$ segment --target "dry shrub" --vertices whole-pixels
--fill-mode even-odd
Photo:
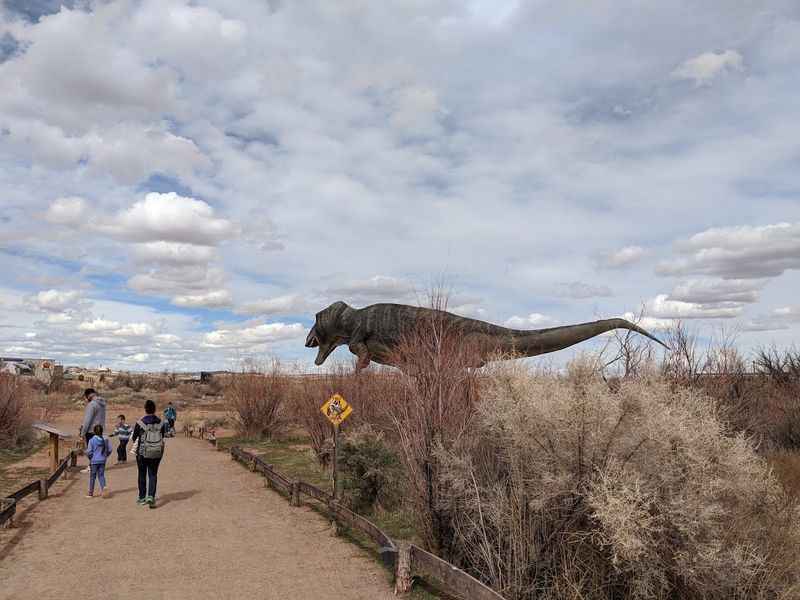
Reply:
[[[477,363],[476,348],[465,342],[461,334],[442,313],[433,313],[415,325],[401,340],[394,359],[402,371],[389,407],[396,434],[396,442],[407,478],[406,496],[418,518],[417,532],[430,550],[447,559],[453,558],[457,551],[452,508],[444,499],[448,492],[441,460],[442,453],[453,451],[464,443],[473,417],[478,388],[477,370],[468,367]]]
[[[454,521],[457,546],[465,567],[511,599],[536,598],[649,599],[798,598],[800,566],[795,549],[800,542],[799,511],[744,435],[729,435],[710,402],[697,390],[674,386],[660,378],[623,380],[615,394],[596,374],[596,365],[572,364],[568,377],[538,377],[519,365],[503,365],[492,370],[478,411],[477,430],[468,448],[439,451],[446,468],[448,497],[442,499]]]
[[[10,374],[0,373],[0,449],[7,449],[14,448],[24,445],[32,440],[33,434],[30,424],[30,411],[31,391],[21,378]]]
[[[274,361],[259,372],[244,372],[233,375],[227,379],[224,390],[225,399],[232,412],[239,433],[249,437],[270,438],[284,425],[281,409],[288,391],[288,383],[286,377],[281,373],[279,361]]]
[[[391,506],[397,500],[398,458],[386,442],[384,435],[369,425],[365,424],[349,432],[341,441],[339,464],[343,477],[343,487],[350,505],[359,513],[370,512],[377,506],[384,508]]]

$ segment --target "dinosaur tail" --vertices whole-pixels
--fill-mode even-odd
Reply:
[[[527,356],[534,356],[552,352],[566,348],[601,334],[617,329],[624,329],[636,332],[654,341],[668,349],[670,348],[660,340],[642,328],[631,322],[620,318],[615,318],[572,325],[529,331],[515,331],[513,337],[514,352]]]

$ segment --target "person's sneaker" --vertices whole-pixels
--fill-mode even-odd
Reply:
[[[138,498],[136,502],[138,506],[139,505],[144,505],[147,503],[147,499],[145,498]]]
[[[88,494],[84,497],[88,498],[92,498],[94,497],[93,494]]]
[[[87,466],[87,467],[81,470],[80,473],[89,473],[90,471],[90,467]]]
[[[156,501],[154,497],[148,496],[146,500],[149,507],[149,508],[154,509],[156,506]]]

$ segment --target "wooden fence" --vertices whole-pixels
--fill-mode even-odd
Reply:
[[[71,450],[69,454],[60,462],[54,472],[46,479],[33,481],[29,483],[5,497],[0,499],[0,526],[4,525],[11,522],[16,512],[17,503],[29,495],[34,493],[38,493],[39,500],[43,500],[47,498],[49,490],[67,470],[71,466],[75,466],[77,459],[77,450]]]
[[[383,563],[395,571],[395,591],[404,592],[409,591],[413,578],[420,578],[434,585],[449,595],[470,600],[503,600],[502,596],[470,575],[453,565],[413,544],[398,543],[372,522],[337,502],[332,495],[309,483],[299,480],[291,480],[255,455],[235,446],[229,450],[232,458],[264,476],[270,487],[286,495],[294,505],[299,505],[301,494],[317,500],[325,506],[331,518],[336,524],[361,533],[376,545]]]

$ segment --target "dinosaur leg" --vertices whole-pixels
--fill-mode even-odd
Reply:
[[[357,356],[356,373],[368,367],[371,361],[370,354],[367,345],[363,342],[351,342],[348,346],[350,352]]]

